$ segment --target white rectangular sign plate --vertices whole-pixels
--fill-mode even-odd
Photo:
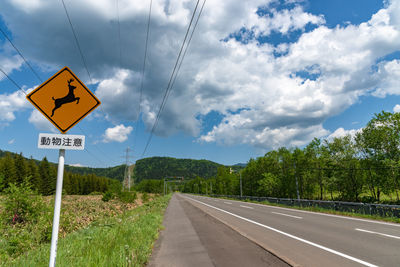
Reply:
[[[83,135],[72,135],[58,134],[40,133],[39,135],[38,144],[38,148],[47,149],[55,149],[78,150],[82,150],[84,149],[85,141],[85,136]]]

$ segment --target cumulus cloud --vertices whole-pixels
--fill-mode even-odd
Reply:
[[[76,164],[68,164],[69,166],[78,167],[86,167],[86,166],[79,163],[74,163]]]
[[[56,127],[41,113],[38,110],[34,109],[31,113],[31,114],[28,120],[30,123],[34,125],[37,130],[42,131],[49,131],[54,133],[58,133],[58,131]]]
[[[396,104],[393,109],[393,112],[397,113],[400,112],[400,105],[398,104]]]
[[[361,129],[357,129],[345,130],[345,129],[341,127],[337,129],[334,132],[329,135],[328,135],[326,139],[331,141],[332,140],[335,138],[339,138],[344,137],[348,135],[349,135],[353,138],[355,137],[357,133],[361,133],[362,131],[362,127]]]
[[[4,127],[5,126],[6,126],[12,121],[16,119],[15,113],[26,108],[29,108],[29,104],[25,97],[25,94],[21,91],[20,90],[14,92],[10,94],[0,94],[0,126]]]
[[[263,148],[273,148],[285,145],[303,145],[315,137],[327,136],[328,132],[322,125],[326,119],[340,113],[358,100],[360,96],[370,94],[380,97],[400,93],[397,84],[400,74],[399,60],[384,60],[386,56],[400,49],[400,1],[387,1],[386,7],[373,14],[369,20],[358,25],[327,27],[323,15],[306,13],[301,4],[305,1],[287,0],[293,7],[280,9],[273,9],[262,15],[256,12],[261,8],[269,7],[275,0],[261,0],[245,1],[227,0],[207,2],[190,47],[155,133],[165,136],[181,131],[194,136],[204,142],[215,142],[223,144],[248,144]],[[122,59],[120,57],[115,5],[108,1],[85,1],[71,0],[66,3],[92,77],[91,82],[84,69],[61,4],[57,1],[39,0],[30,2],[30,8],[23,4],[23,0],[9,0],[0,2],[1,15],[13,36],[15,42],[29,59],[41,66],[55,70],[67,64],[85,82],[92,83],[107,118],[115,124],[122,120],[136,121],[142,94],[141,116],[147,128],[151,130],[163,96],[194,5],[190,0],[162,0],[154,1],[151,25],[150,42],[142,93],[140,89],[148,6],[146,1],[120,1],[121,46]],[[121,124],[106,130],[103,142],[115,141],[124,142],[132,129]],[[300,37],[293,42],[276,44],[259,42],[256,38],[274,33],[288,36],[296,30]],[[208,132],[200,134],[203,125],[201,118],[212,112],[217,112],[224,118]],[[247,35],[245,42],[237,41],[234,36],[243,29]],[[312,29],[306,29],[311,23]]]
[[[127,127],[122,124],[116,126],[115,127],[106,129],[105,133],[103,136],[103,142],[107,143],[112,142],[119,142],[121,143],[127,140],[128,139],[128,135],[132,132],[133,128],[130,126]]]

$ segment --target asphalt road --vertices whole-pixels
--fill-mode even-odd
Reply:
[[[175,194],[172,198],[167,208],[164,218],[163,224],[165,228],[161,233],[159,238],[156,243],[148,267],[186,267],[190,266],[197,267],[211,267],[215,266],[228,267],[253,267],[261,266],[288,267],[289,265],[280,259],[211,216],[201,210],[182,197]]]
[[[292,265],[298,266],[400,266],[400,224],[396,224],[370,220],[325,214],[236,201],[181,194],[179,197],[186,199],[189,203],[222,222]]]

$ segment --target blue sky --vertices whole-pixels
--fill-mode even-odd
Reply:
[[[363,127],[375,113],[382,111],[400,111],[400,89],[398,85],[400,74],[400,1],[356,0],[347,1],[293,0],[214,1],[208,0],[189,49],[149,147],[143,157],[168,156],[180,158],[208,159],[223,164],[242,163],[281,146],[292,147],[305,145],[315,137],[326,138],[353,133]],[[133,151],[133,162],[141,157],[158,110],[195,3],[191,0],[163,0],[153,1],[147,61],[143,83],[142,102],[140,102],[140,88],[149,1],[118,1],[121,36],[119,40],[116,1],[111,0],[93,1],[65,0],[73,24],[92,79],[88,77],[77,48],[61,2],[49,0],[5,0],[0,3],[0,25],[39,75],[41,80],[46,80],[64,66],[68,66],[96,95],[102,102],[101,107],[83,120],[67,134],[86,134],[86,151],[67,151],[65,163],[93,167],[106,167],[124,163],[124,150],[129,146]],[[45,156],[56,163],[58,151],[37,149],[37,140],[40,132],[58,132],[40,113],[35,111],[24,95],[6,78],[0,73],[0,149],[16,152],[39,159]],[[0,33],[0,67],[19,85],[28,92],[41,83],[4,37]]]

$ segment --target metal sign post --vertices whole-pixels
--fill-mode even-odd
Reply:
[[[83,150],[85,143],[85,136],[81,135],[50,134],[48,133],[40,133],[38,141],[38,148],[45,149],[59,149],[59,158],[57,175],[56,190],[54,212],[52,232],[51,245],[49,267],[54,267],[56,263],[57,247],[59,227],[61,206],[62,189],[65,158],[65,150]]]
[[[60,149],[59,152],[59,157],[57,177],[56,191],[55,200],[54,214],[53,221],[52,235],[51,244],[50,258],[49,267],[54,267],[56,263],[57,247],[59,227],[60,216],[61,204],[62,191],[63,179],[64,166],[65,156],[65,149]]]

